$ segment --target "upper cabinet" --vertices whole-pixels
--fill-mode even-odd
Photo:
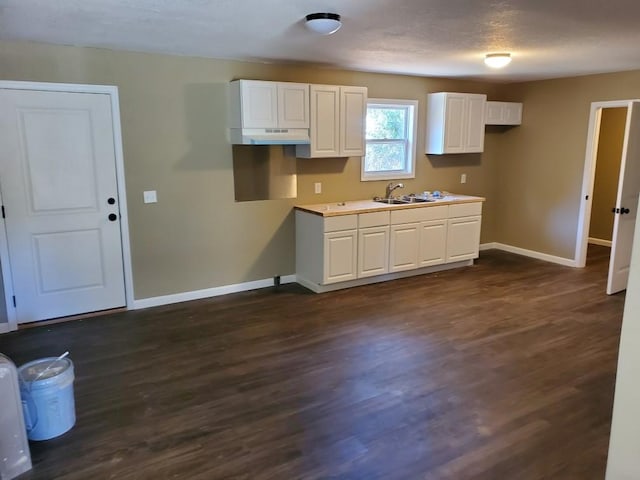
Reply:
[[[522,120],[522,111],[523,103],[509,102],[488,101],[486,104],[486,110],[485,125],[520,125]]]
[[[292,143],[304,141],[308,143],[308,131],[310,118],[309,103],[309,84],[246,80],[237,80],[230,83],[230,99],[231,141],[235,144]]]
[[[482,152],[484,147],[484,135],[486,95],[461,93],[440,92],[427,95],[427,115],[426,154],[476,153]]]
[[[310,87],[310,145],[296,145],[296,156],[303,158],[316,158],[362,156],[365,152],[365,129],[367,98],[367,87],[325,85],[312,85]]]

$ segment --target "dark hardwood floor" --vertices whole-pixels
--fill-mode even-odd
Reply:
[[[318,295],[295,284],[204,300],[35,328],[0,336],[0,351],[20,363],[70,350],[76,369],[77,424],[71,431],[55,440],[30,444],[35,468],[21,479],[393,479],[509,480],[550,479],[604,479],[624,295],[605,295],[608,248],[590,247],[587,269],[573,269],[496,251],[484,251],[474,267]]]

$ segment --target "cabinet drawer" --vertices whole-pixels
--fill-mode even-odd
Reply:
[[[389,225],[390,211],[384,211],[382,212],[375,212],[360,214],[358,216],[358,227],[363,228]]]
[[[466,203],[450,205],[449,214],[449,218],[461,217],[481,215],[482,209],[482,202],[476,202],[474,203]]]
[[[400,224],[443,219],[447,218],[449,206],[445,205],[441,205],[437,206],[421,207],[416,208],[399,210],[391,212],[391,224],[394,225]]]
[[[336,231],[357,229],[358,223],[358,215],[347,215],[331,217],[324,218],[324,232],[332,232]]]

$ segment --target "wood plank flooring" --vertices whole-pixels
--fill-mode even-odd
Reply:
[[[367,479],[439,479],[463,480],[604,479],[624,293],[609,297],[605,293],[609,249],[592,246],[586,269],[573,269],[496,251],[484,251],[474,267],[318,295],[294,285],[35,328],[0,336],[0,351],[20,363],[70,350],[76,369],[77,425],[60,438],[31,444],[34,469],[21,479]]]

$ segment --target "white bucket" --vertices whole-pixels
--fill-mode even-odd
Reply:
[[[73,386],[74,376],[73,364],[69,358],[57,359],[53,357],[36,360],[21,366],[19,372],[22,382],[20,388],[28,440],[47,440],[59,436],[71,429],[75,423],[75,407]]]

